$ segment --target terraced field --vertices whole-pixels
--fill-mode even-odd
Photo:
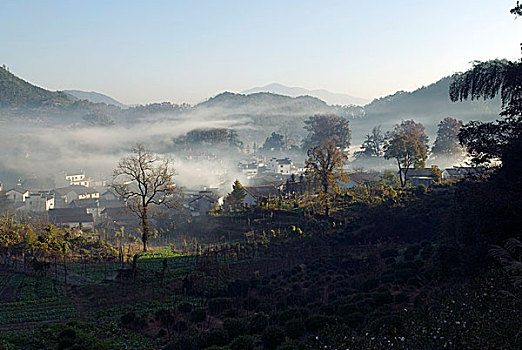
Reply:
[[[45,322],[72,319],[79,316],[74,304],[70,298],[67,298],[65,288],[63,284],[46,277],[36,277],[14,272],[2,271],[0,274],[0,329],[12,328],[14,326],[23,327],[24,324]]]

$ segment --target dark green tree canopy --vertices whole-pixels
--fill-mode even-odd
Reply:
[[[266,139],[262,147],[265,150],[270,150],[279,151],[283,149],[284,149],[285,145],[284,136],[281,134],[275,132],[271,132],[273,133],[267,138]]]
[[[480,98],[487,99],[493,99],[499,94],[502,102],[502,110],[501,115],[506,116],[520,115],[522,110],[522,63],[503,60],[491,60],[493,61],[482,62],[478,61],[474,63],[472,69],[466,72],[456,76],[450,86],[449,94],[452,101],[462,101],[468,99],[475,100]]]
[[[505,60],[495,60],[486,62],[478,62],[468,71],[456,77],[450,87],[450,97],[452,101],[459,101],[467,99],[476,99],[480,98],[491,99],[500,94],[502,102],[502,110],[500,115],[506,117],[493,122],[486,123],[477,121],[470,122],[462,128],[459,134],[459,141],[465,146],[472,157],[472,161],[476,164],[486,164],[494,160],[505,158],[505,153],[513,151],[513,145],[518,143],[522,133],[522,62],[512,62]]]
[[[174,145],[185,150],[191,149],[194,147],[221,147],[242,148],[243,143],[239,138],[237,131],[233,129],[219,128],[202,128],[200,129],[195,129],[190,131],[185,135],[180,136],[174,139]]]
[[[361,147],[361,151],[357,151],[354,155],[357,159],[364,158],[381,157],[383,154],[383,147],[385,139],[384,135],[382,134],[380,125],[373,128],[371,133],[366,135],[366,140],[362,143]]]
[[[238,133],[235,129],[229,129],[228,132],[228,143],[229,147],[238,149],[242,149],[243,147],[243,143],[240,139]]]

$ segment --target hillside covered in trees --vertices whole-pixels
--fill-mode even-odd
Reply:
[[[0,68],[0,108],[12,107],[10,108],[25,107],[60,106],[65,106],[70,104],[76,99],[62,92],[54,92],[38,87],[27,82],[10,72],[8,68],[5,65]]]

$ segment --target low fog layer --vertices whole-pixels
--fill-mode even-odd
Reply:
[[[61,108],[22,109],[18,108],[0,110],[0,182],[12,187],[19,178],[45,180],[45,188],[57,185],[64,173],[81,169],[96,180],[110,180],[112,172],[120,158],[129,153],[134,144],[143,143],[154,152],[172,158],[177,172],[176,182],[185,188],[196,189],[228,185],[236,178],[245,180],[237,169],[238,160],[249,155],[210,148],[202,152],[195,151],[179,152],[174,145],[174,139],[194,129],[209,128],[224,128],[236,130],[241,141],[252,150],[254,143],[259,147],[272,132],[283,134],[297,147],[307,135],[303,121],[316,114],[336,114],[349,120],[352,137],[350,152],[352,157],[373,127],[380,125],[384,134],[402,120],[411,119],[424,124],[432,145],[434,141],[438,123],[448,115],[466,122],[472,120],[492,120],[496,118],[499,108],[499,99],[488,102],[480,101],[453,103],[448,99],[449,77],[437,83],[410,93],[402,92],[376,100],[364,107],[348,106],[330,106],[314,97],[302,97],[294,98],[264,93],[249,95],[226,93],[220,94],[196,106],[164,104],[157,104],[122,110],[117,107],[84,103]],[[362,168],[380,170],[397,168],[393,162],[381,160],[349,163],[347,169]],[[304,163],[305,151],[294,152],[277,154],[282,157],[288,156],[296,163]],[[427,165],[435,164],[442,168],[456,165],[450,160],[427,160]],[[88,126],[102,121],[105,126]]]
[[[17,177],[27,178],[56,179],[63,177],[63,173],[82,169],[96,179],[110,179],[112,172],[120,158],[129,153],[134,144],[142,143],[157,153],[172,158],[178,175],[175,179],[183,186],[206,186],[215,184],[214,174],[217,166],[210,162],[187,160],[172,153],[173,138],[177,137],[197,128],[241,128],[241,124],[236,121],[200,119],[196,121],[184,118],[169,118],[156,116],[125,126],[98,127],[78,126],[52,126],[30,125],[22,123],[12,123],[8,128],[0,128],[0,146],[2,150],[0,161],[0,181],[8,185],[13,185]],[[219,167],[230,167],[232,162],[222,158]]]

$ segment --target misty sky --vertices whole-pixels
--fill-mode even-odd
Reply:
[[[508,12],[516,3],[512,0],[437,0],[358,1],[352,0],[330,1],[195,1],[73,1],[7,0],[0,3],[0,64],[6,64],[14,73],[35,84],[50,89],[76,89],[103,92],[125,103],[146,103],[164,101],[195,103],[222,91],[240,91],[274,82],[313,89],[321,88],[371,99],[401,90],[411,90],[433,82],[446,75],[467,69],[470,61],[498,58],[518,59],[520,55],[519,43],[522,39],[522,18],[517,20]]]

